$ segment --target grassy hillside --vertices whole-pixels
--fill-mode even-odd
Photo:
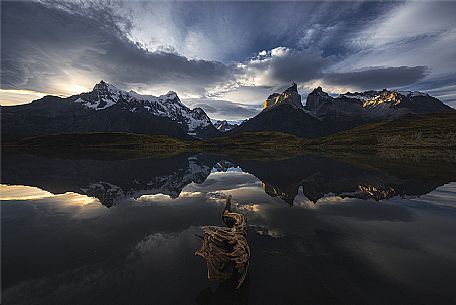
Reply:
[[[348,148],[359,149],[414,148],[451,149],[456,148],[456,113],[440,113],[423,116],[412,116],[388,122],[383,122],[363,125],[349,130],[315,140],[309,140],[308,145],[313,148],[332,149],[343,149]]]
[[[293,135],[277,132],[247,132],[227,137],[222,137],[206,140],[199,143],[199,149],[204,151],[241,156],[248,158],[255,158],[278,159],[293,156],[300,153],[305,149],[306,141],[303,139]]]
[[[101,133],[67,134],[37,136],[26,138],[3,138],[3,149],[40,152],[51,154],[69,153],[73,154],[103,152],[114,154],[131,156],[158,155],[167,156],[187,152],[210,152],[241,156],[247,158],[285,158],[305,152],[314,151],[337,151],[346,150],[359,151],[374,150],[390,159],[415,158],[419,156],[437,158],[443,157],[453,159],[456,151],[456,113],[441,113],[429,115],[409,117],[394,121],[363,125],[353,129],[315,140],[303,139],[296,136],[277,132],[247,132],[235,135],[204,140],[189,141],[176,139],[164,135],[158,136],[123,133]]]
[[[162,135],[154,135],[152,136],[139,134],[119,133],[85,133],[81,134],[68,134],[46,135],[21,138],[13,138],[3,139],[3,149],[26,151],[51,155],[79,155],[81,156],[93,154],[109,154],[128,157],[133,157],[151,154],[168,156],[174,154],[178,154],[187,151],[189,147],[189,143],[181,140]]]

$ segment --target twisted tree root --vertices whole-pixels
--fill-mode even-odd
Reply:
[[[227,200],[225,208],[222,214],[222,218],[227,227],[209,226],[200,227],[203,232],[201,248],[195,252],[195,255],[205,258],[207,262],[208,276],[208,280],[218,280],[223,281],[229,279],[234,276],[237,280],[236,290],[240,287],[244,281],[248,270],[250,254],[250,250],[246,239],[247,229],[247,219],[243,214],[237,213],[231,211],[231,195]]]

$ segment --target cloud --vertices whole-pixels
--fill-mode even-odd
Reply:
[[[393,44],[415,43],[417,38],[421,39],[427,37],[435,36],[441,33],[447,32],[451,29],[450,25],[456,24],[454,17],[455,3],[450,1],[435,3],[428,1],[407,1],[409,2],[400,3],[394,10],[390,10],[379,16],[364,29],[357,38],[351,40],[353,43],[362,47],[370,46],[377,47]]]
[[[213,61],[190,59],[178,54],[162,51],[150,52],[127,39],[108,11],[98,15],[106,18],[96,19],[86,13],[85,8],[72,7],[72,12],[43,5],[39,3],[10,3],[3,5],[2,16],[2,88],[11,89],[25,89],[43,92],[53,91],[75,93],[68,89],[73,82],[89,88],[102,78],[122,87],[147,87],[151,88],[167,86],[177,91],[181,90],[198,95],[204,94],[206,87],[232,82],[237,71],[236,66]]]
[[[437,78],[433,78],[429,80],[425,80],[414,85],[413,88],[407,88],[411,90],[416,90],[428,92],[429,94],[438,98],[443,101],[448,105],[456,109],[456,84],[454,80],[456,76],[447,76],[445,77]]]
[[[285,47],[278,47],[268,51],[264,50],[258,53],[256,57],[244,64],[247,79],[259,86],[281,86],[285,83],[310,81],[319,77],[323,68],[330,63],[330,59],[322,57],[320,53],[310,50],[295,50]]]
[[[330,73],[323,76],[324,81],[332,85],[349,86],[354,88],[363,90],[387,88],[395,88],[409,85],[421,80],[426,76],[427,70],[426,66],[416,66],[412,67],[404,66],[398,67],[370,67],[360,71],[354,71],[342,73]]]
[[[445,2],[409,1],[404,3],[399,3],[395,8],[377,16],[367,23],[358,35],[352,37],[348,40],[352,50],[346,57],[334,64],[331,68],[332,72],[338,72],[342,70],[357,70],[363,67],[376,65],[392,67],[405,66],[411,67],[422,66],[427,66],[424,77],[413,83],[406,85],[404,89],[424,91],[436,96],[446,103],[455,106],[454,90],[456,75],[453,68],[456,64],[454,53],[456,46],[456,20],[453,13],[456,8],[456,2]],[[408,72],[411,81],[414,77]],[[415,76],[420,76],[418,71]]]
[[[312,84],[319,81],[327,85],[347,87],[357,89],[368,89],[395,88],[413,84],[423,79],[427,75],[428,71],[426,66],[366,67],[350,71],[338,72],[324,72],[330,68],[334,61],[332,56],[324,57],[321,52],[308,49],[304,50],[294,50],[284,47],[278,47],[268,51],[264,50],[258,53],[256,57],[252,59],[244,65],[245,73],[252,83],[257,85],[270,86],[275,91],[280,87],[293,82],[297,82],[306,85]]]
[[[102,78],[118,87],[148,94],[161,94],[170,90],[176,91],[183,100],[202,98],[201,102],[194,102],[220,118],[233,118],[242,115],[250,116],[270,93],[281,90],[294,80],[303,92],[321,84],[335,92],[347,90],[402,87],[412,90],[432,91],[443,88],[438,92],[445,102],[454,102],[455,67],[456,23],[453,14],[455,3],[401,2],[275,2],[260,3],[134,2],[60,1],[37,2],[6,2],[2,4],[1,69],[2,89],[26,90],[42,94],[69,95],[89,90]],[[7,103],[23,103],[30,97],[9,92]],[[434,79],[444,80],[436,87]]]
[[[203,3],[186,1],[169,3],[163,2],[155,2],[145,3],[133,1],[128,3],[120,15],[125,15],[130,11],[132,27],[130,33],[131,39],[138,42],[152,50],[158,50],[164,47],[173,49],[189,58],[200,58],[218,60],[224,62],[241,61],[262,50],[269,50],[279,46],[304,49],[314,46],[324,47],[326,52],[332,54],[337,53],[348,36],[362,25],[395,4],[388,3],[376,4],[363,2],[349,3],[307,1],[303,2],[207,2]]]
[[[16,90],[0,89],[1,101],[2,106],[18,105],[30,102],[30,101],[38,99],[43,97],[47,94],[45,93],[27,90]]]
[[[446,77],[452,76],[454,84],[455,74],[453,68],[456,64],[456,58],[453,51],[456,47],[456,21],[453,13],[456,8],[456,2],[444,2],[408,1],[400,4],[395,8],[377,16],[355,35],[349,39],[347,43],[351,47],[351,51],[331,68],[333,72],[349,69],[354,70],[367,66],[424,66],[428,67],[427,79]]]
[[[183,102],[193,108],[198,107],[203,109],[211,118],[216,119],[241,120],[241,119],[253,117],[261,111],[261,107],[260,102],[257,107],[249,105],[245,105],[226,100],[210,99],[185,99]]]

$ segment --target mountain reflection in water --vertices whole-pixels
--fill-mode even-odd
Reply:
[[[247,160],[237,157],[202,154],[132,160],[67,160],[25,155],[2,155],[2,304],[294,304],[455,304],[454,286],[456,279],[456,187],[453,164],[421,161],[383,160],[372,163],[370,156],[336,156],[305,155],[285,160]],[[194,254],[202,245],[200,227],[226,228],[221,216],[228,196],[232,196],[234,211],[248,218],[245,236],[250,255],[244,269],[240,263],[241,275],[249,268],[244,281],[238,290],[239,276],[215,283],[209,281],[205,272],[206,262]]]
[[[436,168],[436,163],[426,164],[429,168],[423,168],[422,164],[404,164],[400,161],[397,166],[387,169],[344,162],[317,155],[305,155],[285,160],[269,161],[245,160],[206,154],[176,156],[168,158],[157,158],[130,160],[75,160],[53,159],[22,155],[7,155],[3,157],[2,181],[6,184],[26,185],[38,187],[52,193],[74,192],[98,198],[102,204],[109,207],[127,198],[138,198],[143,195],[158,194],[168,195],[172,198],[177,198],[185,186],[193,182],[199,184],[205,181],[212,170],[221,171],[236,167],[255,176],[262,181],[263,189],[268,195],[281,198],[288,204],[292,205],[300,187],[307,198],[315,203],[326,195],[333,194],[342,198],[352,198],[382,200],[397,196],[417,196],[425,194],[446,183],[453,181],[455,166],[443,165],[444,170]],[[385,161],[379,161],[378,166]]]

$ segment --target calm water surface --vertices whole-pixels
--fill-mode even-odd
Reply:
[[[202,154],[137,160],[65,160],[23,155],[3,155],[1,195],[2,199],[2,304],[313,304],[456,304],[456,176],[449,172],[426,171],[413,164],[403,169],[394,166],[384,169],[312,155],[277,161],[238,160],[225,157]],[[248,221],[247,238],[251,253],[247,276],[238,290],[235,281],[212,282],[208,280],[206,261],[194,253],[201,247],[201,226],[225,226],[221,217],[227,199],[231,194],[233,211],[245,215]]]

